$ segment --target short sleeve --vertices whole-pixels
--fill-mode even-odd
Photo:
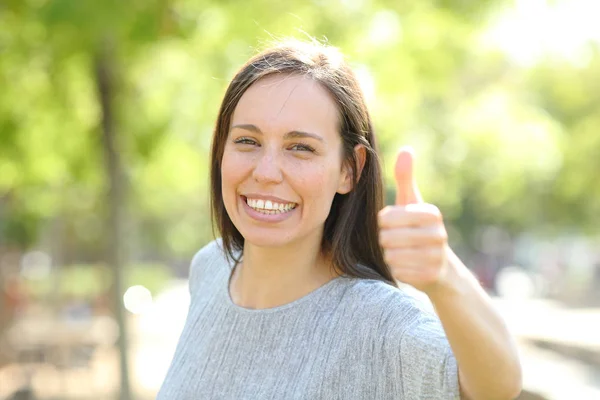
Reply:
[[[400,349],[401,357],[401,368],[404,396],[405,400],[420,399],[446,399],[451,400],[460,399],[457,363],[448,341],[443,330],[441,323],[437,317],[429,314],[422,314],[403,332]]]

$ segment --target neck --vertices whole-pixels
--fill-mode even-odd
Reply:
[[[243,259],[236,267],[232,275],[230,285],[230,294],[234,303],[243,307],[256,309],[277,307],[294,301],[308,294],[340,274],[331,271],[331,260],[320,252],[320,236],[317,240],[308,240],[285,247],[262,247],[256,246],[246,241],[244,245]]]

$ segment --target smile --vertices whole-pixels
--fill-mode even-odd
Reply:
[[[269,215],[286,213],[296,208],[297,204],[295,203],[279,203],[268,200],[247,198],[245,200],[248,206],[260,213]]]

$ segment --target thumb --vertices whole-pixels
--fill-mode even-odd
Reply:
[[[398,152],[395,167],[396,193],[396,205],[405,205],[418,203],[422,203],[423,199],[417,186],[413,171],[414,157],[414,151],[412,147],[408,146],[402,146]]]

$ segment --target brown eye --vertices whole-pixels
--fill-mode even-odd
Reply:
[[[289,148],[292,150],[297,151],[304,151],[313,152],[313,154],[315,150],[310,146],[303,144],[295,144]]]
[[[243,137],[235,140],[234,139],[234,143],[238,144],[249,145],[257,145],[258,143],[254,140],[250,138]]]

